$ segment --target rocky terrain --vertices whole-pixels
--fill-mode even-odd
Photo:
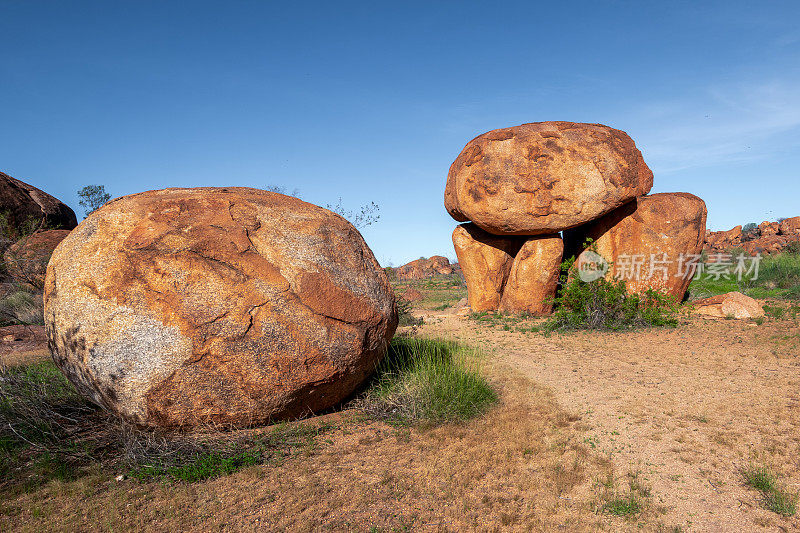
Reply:
[[[756,227],[747,232],[743,231],[743,226],[739,225],[729,230],[713,232],[707,230],[704,241],[704,249],[709,256],[722,253],[728,253],[733,250],[740,249],[750,255],[760,254],[767,255],[779,253],[787,249],[793,243],[800,243],[800,215],[774,222],[764,221]]]

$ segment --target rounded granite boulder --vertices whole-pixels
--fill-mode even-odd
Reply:
[[[239,427],[305,415],[330,408],[350,395],[375,368],[397,326],[396,302],[389,281],[359,232],[345,219],[323,208],[284,195],[248,188],[196,188],[150,191],[113,200],[87,218],[61,242],[52,255],[45,278],[45,324],[53,360],[84,395],[134,424],[157,426],[194,426],[211,423]]]
[[[487,232],[498,235],[534,235],[551,234],[589,222],[650,191],[654,177],[631,138],[624,132],[604,125],[566,122],[539,122],[490,131],[470,141],[450,167],[445,190],[445,207],[454,219],[460,222],[471,221]]]

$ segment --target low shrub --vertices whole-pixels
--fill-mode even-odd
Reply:
[[[652,326],[676,326],[679,309],[679,302],[653,289],[637,294],[631,295],[627,293],[625,281],[620,279],[608,280],[604,278],[589,282],[582,281],[577,274],[573,258],[562,264],[562,270],[568,277],[555,301],[556,309],[544,326],[545,331],[588,329],[593,330],[618,330]]]
[[[398,336],[393,339],[386,355],[376,369],[376,373],[365,392],[355,403],[358,408],[376,417],[403,423],[424,423],[435,424],[464,421],[481,414],[498,399],[495,392],[479,371],[479,352],[454,342],[442,340]]]

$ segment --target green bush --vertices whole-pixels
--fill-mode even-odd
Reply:
[[[589,282],[582,281],[577,274],[574,257],[562,264],[562,271],[569,276],[559,296],[555,298],[556,308],[552,316],[544,325],[545,331],[586,329],[591,330],[618,330],[652,326],[676,326],[679,309],[679,303],[674,299],[652,289],[633,295],[627,293],[625,280],[616,279],[608,280],[604,278]]]
[[[479,355],[476,351],[451,341],[398,336],[393,339],[386,355],[377,368],[376,373],[364,394],[356,403],[357,407],[374,416],[403,423],[438,423],[464,421],[479,415],[497,401],[497,395],[479,371],[478,363]]]

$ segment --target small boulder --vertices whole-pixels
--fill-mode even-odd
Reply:
[[[564,245],[560,235],[548,235],[527,239],[513,260],[508,279],[505,285],[498,310],[507,313],[527,313],[537,316],[547,315],[551,312],[559,278]]]
[[[629,293],[637,293],[651,288],[678,298],[683,297],[692,279],[689,260],[693,257],[698,260],[703,244],[707,212],[706,206],[702,199],[687,193],[662,193],[642,197],[593,222],[564,233],[566,256],[581,259],[585,253],[584,244],[588,238],[592,238],[594,250],[607,261],[614,263],[606,276],[624,279]]]
[[[46,268],[52,254],[58,245],[70,232],[69,230],[47,230],[37,232],[16,242],[5,251],[4,258],[9,275],[18,281],[30,284],[39,289],[43,288]]]
[[[458,316],[469,316],[472,312],[468,302],[468,298],[465,297],[458,301],[454,307],[453,312]]]
[[[718,318],[726,318],[731,317],[738,319],[759,318],[765,315],[763,308],[756,300],[739,292],[730,292],[725,294],[711,297],[693,302],[695,314]]]
[[[390,282],[360,234],[346,219],[320,207],[281,194],[248,188],[194,188],[151,191],[115,199],[94,212],[60,243],[48,265],[44,288],[46,333],[54,361],[81,393],[132,423],[151,426],[195,426],[209,424],[242,427],[319,412],[334,406],[352,393],[375,368],[397,326],[397,310]]]
[[[466,281],[469,305],[473,313],[498,309],[504,287],[508,278],[514,258],[525,240],[517,237],[500,237],[486,232],[474,224],[469,223],[460,225],[455,229],[452,236],[454,247]]]
[[[494,130],[479,136],[468,143],[450,167],[445,190],[445,207],[454,219],[460,222],[471,221],[489,233],[500,235],[529,235],[550,234],[591,221],[648,192],[653,185],[653,175],[633,141],[625,132],[602,125],[566,122],[540,122]]]

